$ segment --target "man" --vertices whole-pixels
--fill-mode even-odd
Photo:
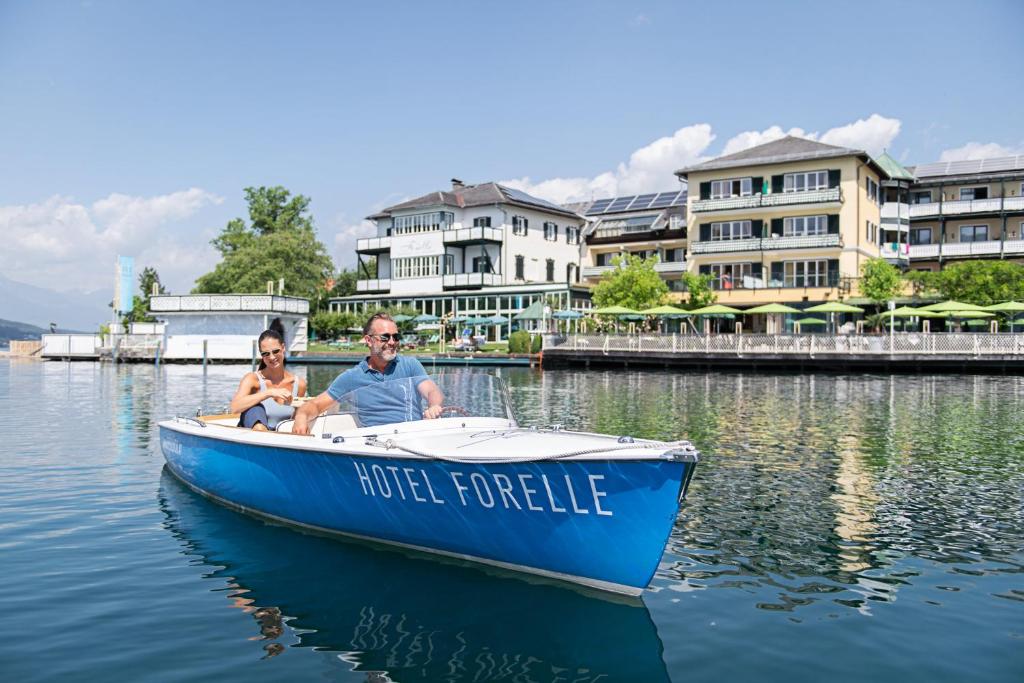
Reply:
[[[360,394],[365,397],[360,403],[360,419],[369,426],[408,420],[406,406],[395,404],[393,391],[389,391],[386,383],[407,380],[390,386],[399,390],[412,385],[421,398],[427,401],[427,406],[422,412],[423,419],[434,419],[440,417],[444,397],[437,385],[430,380],[420,362],[415,358],[399,355],[401,337],[396,324],[387,313],[376,313],[365,323],[363,340],[369,348],[370,355],[354,367],[347,370],[338,376],[326,391],[296,410],[292,434],[308,434],[310,422],[348,393],[364,387],[379,385],[378,389],[367,389]]]

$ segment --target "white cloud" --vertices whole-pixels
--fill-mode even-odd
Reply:
[[[177,227],[205,207],[222,203],[222,198],[198,188],[191,189],[153,197],[137,197],[116,193],[87,206],[69,197],[55,195],[38,204],[0,206],[0,230],[7,236],[8,246],[0,255],[0,268],[10,279],[60,291],[91,291],[112,286],[115,258],[118,254],[135,256],[137,267],[154,266],[165,283],[174,283],[176,288],[189,287],[196,276],[213,266],[216,254],[208,244],[209,236],[196,242],[177,228],[174,232],[160,230],[171,223]]]
[[[902,128],[900,119],[884,117],[878,114],[873,114],[866,119],[860,119],[852,123],[830,129],[824,133],[808,132],[801,128],[791,128],[787,131],[776,125],[761,131],[747,131],[730,138],[725,145],[722,154],[731,154],[758,145],[773,141],[789,135],[815,140],[828,144],[864,150],[876,157],[891,144]]]
[[[703,160],[703,153],[715,138],[709,124],[696,124],[678,130],[671,136],[661,138],[633,152],[627,162],[620,163],[614,171],[608,171],[591,178],[584,177],[556,178],[534,182],[528,177],[500,181],[506,185],[527,192],[541,198],[560,203],[588,200],[597,197],[672,189],[675,183],[673,172],[681,167]]]
[[[339,216],[334,222],[337,226],[332,242],[329,246],[329,250],[336,267],[340,269],[351,269],[358,263],[355,251],[357,239],[368,237],[376,235],[376,227],[369,220],[363,220],[357,223],[345,223]]]
[[[1024,148],[1008,148],[996,143],[989,143],[969,142],[961,147],[945,150],[941,153],[939,161],[945,162],[1014,156],[1024,154]]]

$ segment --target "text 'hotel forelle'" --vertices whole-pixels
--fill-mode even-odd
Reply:
[[[464,507],[478,504],[484,508],[493,508],[499,504],[507,509],[586,515],[591,514],[613,516],[613,512],[602,505],[602,500],[608,493],[599,489],[599,482],[604,479],[604,475],[588,474],[585,485],[575,481],[571,475],[565,474],[561,482],[557,477],[550,481],[547,475],[519,474],[512,477],[498,472],[472,472],[448,471],[450,483],[454,490],[446,493],[449,481],[440,482],[445,488],[436,487],[425,470],[414,467],[384,466],[373,464],[368,467],[362,463],[353,462],[364,495],[440,505],[456,500]]]

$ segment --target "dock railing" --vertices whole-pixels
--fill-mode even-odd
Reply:
[[[891,335],[761,334],[656,334],[622,335],[586,334],[552,335],[545,338],[544,348],[571,351],[613,353],[629,352],[642,353],[772,356],[866,355],[870,356],[921,355],[969,357],[1000,355],[1024,357],[1024,334],[993,333],[926,333],[902,332]]]

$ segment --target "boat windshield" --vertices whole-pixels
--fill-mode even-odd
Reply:
[[[362,427],[421,420],[433,391],[441,393],[442,417],[487,417],[516,422],[509,400],[506,386],[500,378],[477,372],[455,372],[429,376],[391,380],[359,388],[342,396],[338,402],[337,412],[353,414]]]

